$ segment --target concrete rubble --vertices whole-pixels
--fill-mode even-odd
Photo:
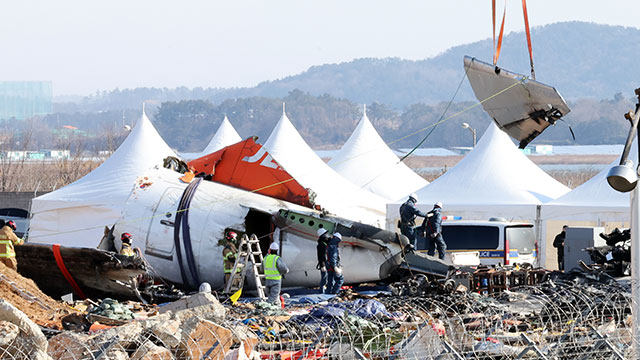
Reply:
[[[30,319],[31,303],[17,301],[17,306],[0,299],[0,357],[15,359],[230,359],[437,359],[458,358],[491,359],[544,358],[553,359],[608,358],[631,359],[630,289],[628,284],[620,283],[603,274],[549,273],[539,284],[500,289],[476,288],[474,284],[465,284],[476,291],[462,291],[459,286],[436,286],[419,276],[387,287],[374,287],[366,292],[347,290],[336,296],[308,292],[287,299],[285,308],[249,299],[234,305],[222,303],[211,293],[199,293],[159,306],[105,299],[100,302],[77,301],[62,322],[62,329],[50,328],[46,320],[36,317],[39,326]],[[104,316],[110,310],[118,320]],[[42,304],[52,299],[42,298]]]

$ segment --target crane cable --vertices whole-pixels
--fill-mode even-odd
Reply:
[[[492,11],[493,33],[493,43],[494,51],[493,62],[494,66],[496,66],[500,54],[503,37],[504,31],[504,26],[506,15],[506,0],[505,1],[502,20],[499,34],[497,48],[495,41],[495,15],[496,7],[495,0],[492,0]]]
[[[496,47],[496,0],[492,0],[492,14],[493,46],[494,52],[493,61],[493,65],[497,67],[497,62],[500,55],[504,31],[504,26],[506,14],[506,0],[503,11],[503,16],[498,37],[498,42]],[[528,13],[526,4],[526,0],[522,0],[523,16],[524,18],[525,30],[530,61],[531,79],[536,80],[535,73],[532,52],[532,45],[530,29],[528,18]]]

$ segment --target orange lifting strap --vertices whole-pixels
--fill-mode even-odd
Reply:
[[[493,36],[493,43],[494,51],[493,64],[496,65],[500,54],[503,36],[504,26],[506,14],[506,0],[504,8],[502,21],[498,38],[497,48],[496,46],[495,35],[495,27],[496,23],[495,19],[496,7],[496,1],[492,0],[492,14]],[[532,53],[532,46],[531,37],[526,4],[526,0],[522,0],[523,13],[525,26],[525,31],[527,39],[528,49],[530,58],[531,76],[535,81],[535,74]]]

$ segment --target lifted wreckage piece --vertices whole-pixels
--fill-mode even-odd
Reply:
[[[519,147],[523,149],[549,126],[570,112],[569,108],[563,98],[555,88],[532,79],[524,75],[513,73],[472,57],[464,56],[464,64],[470,84],[477,98],[481,102],[484,109],[501,129],[519,142]]]

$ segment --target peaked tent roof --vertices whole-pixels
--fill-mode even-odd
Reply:
[[[141,119],[117,150],[102,164],[91,172],[75,182],[50,193],[34,198],[31,207],[32,217],[29,234],[30,241],[38,243],[59,243],[69,246],[96,246],[100,240],[104,226],[113,224],[120,214],[120,210],[123,206],[139,176],[147,169],[162,163],[163,159],[168,156],[176,156],[158,133],[143,110]]]
[[[496,216],[502,216],[508,219],[523,219],[532,220],[536,218],[536,206],[561,196],[571,190],[548,175],[518,150],[509,137],[492,122],[475,148],[454,167],[422,189],[417,192],[422,209],[427,210],[437,201],[441,201],[445,212],[471,219],[486,219]],[[393,218],[397,217],[399,203],[387,206],[387,228],[391,225]]]
[[[547,203],[542,206],[542,219],[552,219],[575,220],[587,221],[591,220],[612,221],[629,221],[630,193],[622,193],[615,190],[607,183],[607,175],[612,166],[618,165],[620,160],[618,158],[592,178],[561,197]],[[634,164],[638,164],[637,139],[632,144],[629,158]]]
[[[383,226],[384,216],[384,209],[386,200],[378,196],[356,186],[341,176],[332,169],[320,158],[315,154],[295,128],[284,112],[284,107],[282,116],[272,131],[264,146],[278,163],[302,185],[312,190],[317,195],[316,202],[334,214],[353,220],[374,225]]]
[[[339,151],[328,163],[335,171],[356,185],[390,200],[399,200],[411,193],[427,185],[428,181],[419,176],[403,163],[398,158],[379,135],[367,117],[365,108],[362,118],[349,138]]]
[[[242,139],[225,115],[224,119],[216,131],[215,134],[203,151],[202,151],[200,156],[204,156],[210,154],[219,150],[225,147],[242,141]]]

